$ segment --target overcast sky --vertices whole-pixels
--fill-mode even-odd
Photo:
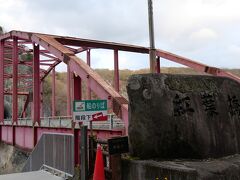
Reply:
[[[147,0],[37,0],[0,0],[0,26],[4,27],[5,31],[16,30],[29,31],[70,36],[132,44],[144,46],[149,46],[148,35]],[[240,68],[240,0],[153,0],[154,8],[154,15],[156,46],[157,48],[169,51],[173,53],[187,57],[212,66],[230,68]],[[127,53],[120,53],[120,68],[137,69],[148,67],[148,57],[145,55],[139,55]],[[107,51],[96,50],[92,53],[93,68],[113,68],[113,55],[112,51]],[[175,66],[177,65],[164,60],[161,66]],[[80,56],[85,59],[85,54]]]

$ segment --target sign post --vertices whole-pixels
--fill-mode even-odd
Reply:
[[[107,111],[107,100],[75,100],[73,103],[73,116],[74,122],[82,123],[85,122],[90,122],[90,131],[89,146],[90,152],[89,159],[89,171],[92,172],[94,167],[94,164],[92,163],[94,158],[94,150],[93,145],[94,147],[93,141],[94,141],[92,128],[92,122],[95,121],[106,121],[108,120]]]

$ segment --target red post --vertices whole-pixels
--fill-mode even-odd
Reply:
[[[118,50],[114,50],[114,87],[117,92],[119,92],[119,70],[118,55]]]
[[[71,74],[70,67],[71,66],[67,65],[67,116],[71,116],[72,115],[71,106]]]
[[[13,49],[12,58],[13,62],[12,71],[13,76],[12,85],[12,124],[13,122],[12,129],[12,145],[15,145],[15,125],[17,124],[18,116],[18,91],[17,93],[18,85],[18,39],[17,37],[13,37]]]
[[[75,76],[73,73],[73,86],[74,84],[73,91],[73,99],[76,100],[81,100],[82,98],[82,85],[81,78],[79,76]],[[80,157],[79,152],[80,154],[79,145],[79,141],[80,129],[75,129],[74,127],[74,146],[75,162],[75,166],[80,164]]]
[[[89,48],[87,51],[87,62],[88,66],[91,66],[91,52]],[[89,81],[87,84],[87,99],[90,100],[91,98],[91,90],[89,86]]]
[[[13,124],[15,124],[17,123],[18,107],[18,95],[17,91],[18,81],[18,39],[17,37],[13,37],[13,52],[12,56],[13,62],[12,72],[13,76],[12,89],[12,120]]]
[[[74,79],[74,100],[81,100],[82,98],[82,89],[81,78],[78,76],[73,75]]]
[[[55,77],[56,79],[55,74],[55,68],[53,68],[52,71],[52,116],[55,116],[56,114],[56,90],[55,85],[56,87],[55,82]]]
[[[40,68],[39,57],[40,59],[39,52],[39,45],[33,44],[33,50],[34,54],[33,61],[33,122],[35,126],[37,124],[40,125]]]
[[[160,70],[160,56],[158,56],[156,60],[156,72],[158,73],[162,72]]]
[[[0,122],[3,122],[4,120],[4,41],[2,41],[4,40],[0,41]]]
[[[80,152],[79,148],[80,144],[79,141],[80,143],[80,136],[79,138],[80,134],[80,129],[75,129],[74,127],[73,131],[74,135],[74,161],[75,167],[80,164]]]
[[[40,82],[40,88],[41,86],[40,93],[40,117],[43,117],[44,116],[43,111],[43,90],[44,80],[43,80],[41,81]]]
[[[26,117],[26,111],[27,107],[29,104],[29,95],[27,95],[25,102],[23,108],[24,106],[23,111],[21,117],[24,118]]]

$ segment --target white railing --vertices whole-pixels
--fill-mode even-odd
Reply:
[[[73,120],[71,116],[56,116],[54,117],[41,117],[40,120],[40,126],[43,127],[54,127],[71,128]],[[124,128],[124,124],[122,120],[118,118],[114,115],[113,114],[109,114],[108,116],[108,120],[106,121],[96,121],[92,122],[92,125],[93,129],[111,129],[109,130],[116,129],[122,129]],[[17,125],[24,126],[33,126],[33,122],[31,118],[18,118],[18,120]],[[4,125],[12,125],[12,119],[4,119]],[[90,127],[90,123],[88,122],[84,122],[83,124],[88,126],[89,129]]]
[[[72,126],[72,117],[70,116],[56,116],[54,117],[42,117],[40,118],[41,122],[41,126],[46,127],[60,127],[71,128]]]

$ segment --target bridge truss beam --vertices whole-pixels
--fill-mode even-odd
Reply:
[[[59,36],[28,32],[12,31],[0,36],[0,122],[3,122],[4,112],[3,114],[4,105],[3,103],[4,95],[13,95],[13,101],[12,105],[13,109],[13,122],[17,124],[18,112],[18,105],[17,103],[18,95],[27,95],[26,101],[24,107],[21,118],[26,111],[27,106],[32,103],[31,93],[28,89],[33,89],[33,120],[35,125],[40,123],[41,101],[42,103],[41,92],[41,88],[44,80],[51,71],[52,73],[52,81],[55,82],[55,68],[59,63],[64,62],[68,66],[67,91],[67,114],[71,116],[71,105],[73,99],[82,99],[81,89],[82,87],[82,82],[85,82],[87,86],[87,95],[88,99],[91,99],[91,92],[93,92],[100,98],[109,100],[108,101],[109,106],[116,115],[123,119],[126,128],[125,132],[127,135],[128,119],[128,102],[119,92],[120,88],[119,81],[119,51],[124,51],[138,53],[149,54],[149,48],[138,46],[117,43],[100,41],[69,37]],[[114,55],[114,88],[109,84],[98,74],[90,67],[91,62],[91,50],[96,48],[107,49],[112,50]],[[240,82],[240,78],[230,73],[214,67],[208,66],[186,58],[158,49],[156,51],[156,72],[160,74],[160,58],[172,61],[194,69],[197,71],[219,76],[226,76]],[[24,65],[33,68],[33,74],[18,74],[18,67],[19,65]],[[19,59],[18,53],[33,53],[33,62],[24,62],[21,58]],[[13,85],[12,89],[4,89],[4,80],[13,78]],[[55,95],[55,83],[53,83],[52,88],[53,92],[52,103],[52,115],[55,115]],[[75,54],[77,54],[86,51],[87,58],[87,64]],[[3,68],[12,67],[13,71],[12,75],[6,73]],[[18,87],[18,82],[21,81],[24,86],[22,87]],[[28,47],[33,43],[33,48],[28,49]],[[29,79],[33,79],[33,84]],[[46,67],[41,69],[42,66]]]

